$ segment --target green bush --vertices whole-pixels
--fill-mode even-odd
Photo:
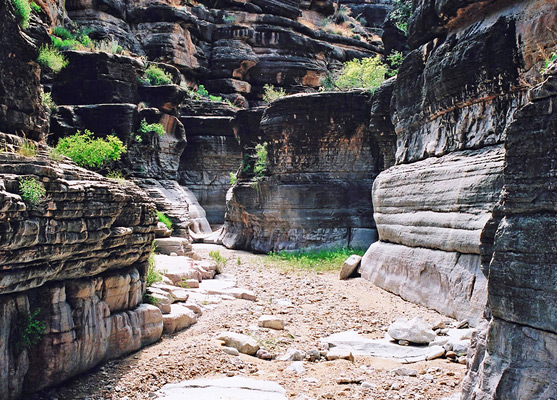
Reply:
[[[52,35],[56,36],[64,40],[74,39],[74,35],[66,28],[62,26],[57,26],[52,29]]]
[[[404,59],[404,57],[402,53],[398,51],[394,50],[387,56],[387,63],[389,67],[389,72],[388,70],[387,75],[390,77],[397,75],[398,71],[398,70]]]
[[[26,318],[18,322],[16,326],[16,330],[18,333],[18,337],[14,347],[19,351],[30,348],[35,345],[40,341],[46,330],[46,326],[44,322],[41,321],[37,318],[41,310],[39,307]]]
[[[42,13],[42,8],[34,1],[30,3],[32,10],[38,13]]]
[[[357,88],[362,88],[372,90],[381,85],[385,79],[385,76],[388,71],[388,69],[381,61],[380,55],[374,58],[355,59],[344,63],[344,69],[338,78],[334,79],[334,85],[338,88],[342,90]]]
[[[24,177],[19,182],[19,190],[21,194],[22,199],[29,204],[33,206],[39,205],[45,198],[46,190],[42,184],[33,177]]]
[[[167,85],[172,83],[172,77],[169,73],[162,70],[161,68],[154,65],[150,65],[145,72],[147,79],[151,85]]]
[[[231,186],[235,185],[237,183],[238,179],[237,175],[238,174],[230,172],[232,173],[229,173],[230,183]]]
[[[140,123],[140,127],[137,132],[142,135],[146,134],[151,133],[151,132],[156,133],[160,136],[161,136],[166,133],[165,129],[163,125],[159,123],[148,124],[144,118]]]
[[[394,23],[396,27],[403,31],[405,33],[407,33],[407,26],[410,19],[412,15],[412,0],[394,0],[394,6],[392,10],[389,15],[389,19]]]
[[[48,45],[44,45],[39,50],[39,55],[37,61],[41,64],[47,67],[55,73],[57,73],[67,66],[68,62],[66,58],[61,54],[59,50]]]
[[[256,177],[260,177],[262,178],[267,168],[268,158],[268,152],[267,148],[268,144],[266,142],[262,144],[257,144],[255,148],[256,151],[255,156],[255,162],[253,171]]]
[[[67,50],[87,48],[92,47],[93,44],[91,40],[88,35],[92,30],[89,28],[83,28],[76,33],[72,33],[71,31],[66,28],[62,26],[58,26],[53,28],[51,36],[52,46],[59,50]]]
[[[31,6],[28,0],[12,0],[16,15],[19,19],[19,23],[22,28],[26,29],[29,25],[30,16],[31,12]]]
[[[85,130],[85,132],[77,131],[74,135],[59,139],[58,143],[55,149],[58,152],[69,157],[80,166],[88,168],[100,168],[105,166],[111,162],[119,160],[122,154],[126,152],[126,148],[120,139],[113,135],[109,135],[105,138],[95,138],[92,132]]]
[[[282,88],[275,88],[273,85],[267,84],[265,86],[264,84],[264,89],[263,100],[266,102],[270,103],[274,101],[287,95],[284,89]]]
[[[548,70],[550,65],[555,61],[557,60],[557,52],[553,52],[552,54],[544,59],[544,67],[542,67],[541,72],[542,75],[546,74]]]
[[[53,100],[52,98],[52,94],[49,92],[41,92],[41,100],[42,104],[51,110],[54,110],[57,106]]]
[[[148,261],[148,268],[146,278],[146,286],[149,287],[155,283],[162,281],[163,277],[163,275],[156,269],[154,255],[154,254],[153,250],[150,254]]]
[[[164,214],[163,212],[157,211],[157,216],[159,221],[166,225],[166,227],[170,230],[172,230],[172,226],[173,226],[172,222],[169,217]]]
[[[205,85],[199,85],[197,90],[196,93],[198,96],[203,97],[207,97],[207,99],[210,95],[209,93],[204,86]]]

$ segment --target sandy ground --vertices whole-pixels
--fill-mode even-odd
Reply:
[[[280,361],[266,361],[245,355],[235,356],[225,354],[215,336],[221,331],[232,331],[251,335],[272,354],[279,356],[291,348],[308,351],[319,347],[319,339],[334,333],[353,329],[371,338],[383,337],[390,323],[400,316],[413,317],[417,315],[432,323],[446,318],[433,311],[407,302],[374,286],[361,278],[339,281],[337,272],[288,271],[278,266],[269,266],[265,256],[230,250],[215,245],[195,244],[194,251],[203,258],[207,258],[210,250],[218,249],[228,260],[224,272],[237,276],[238,286],[253,290],[257,295],[257,301],[237,300],[224,301],[214,309],[204,311],[197,324],[177,334],[164,336],[161,341],[125,358],[109,362],[60,386],[36,395],[32,400],[115,399],[141,400],[154,398],[153,393],[166,383],[174,383],[189,379],[240,375],[256,379],[276,381],[286,389],[288,398],[304,400],[339,399],[439,399],[458,392],[458,386],[465,373],[465,366],[442,359],[404,365],[395,361],[369,357],[356,357],[353,363],[346,360],[304,362],[305,373],[297,374],[286,369],[292,362]],[[256,328],[257,320],[263,314],[280,315],[288,322],[284,331]],[[417,377],[398,376],[391,371],[401,366],[418,371]],[[284,300],[291,302],[293,306],[284,306]]]

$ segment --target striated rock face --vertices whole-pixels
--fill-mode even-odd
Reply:
[[[294,96],[277,100],[264,112],[261,124],[262,135],[261,142],[267,144],[268,159],[264,177],[254,177],[252,164],[245,167],[239,176],[240,180],[228,193],[226,221],[222,243],[229,247],[250,249],[263,252],[321,246],[368,246],[376,236],[369,195],[379,158],[377,148],[368,134],[370,94],[363,92],[349,92]]]
[[[399,70],[398,77],[392,85],[392,119],[397,147],[392,158],[388,157],[393,141],[392,131],[380,118],[372,119],[371,130],[384,150],[386,166],[393,160],[396,165],[380,174],[375,181],[373,196],[375,215],[380,241],[372,245],[362,260],[361,274],[385,289],[459,319],[467,318],[474,325],[481,320],[487,296],[487,282],[480,269],[489,243],[485,239],[497,229],[492,215],[497,209],[503,189],[503,172],[506,156],[505,142],[516,111],[527,102],[525,81],[534,81],[539,75],[537,45],[547,48],[551,43],[549,31],[545,28],[556,11],[547,2],[539,1],[521,5],[508,5],[503,2],[463,2],[419,1],[411,25],[411,43],[414,47]],[[388,90],[388,83],[381,90]]]
[[[162,331],[162,316],[150,306],[139,306],[141,302],[147,265],[156,219],[153,206],[146,195],[131,183],[118,183],[64,162],[55,162],[43,155],[36,158],[27,158],[11,152],[12,148],[8,145],[8,151],[0,154],[0,200],[3,215],[0,224],[0,263],[2,267],[0,278],[0,306],[2,323],[0,327],[0,392],[3,398],[15,399],[21,395],[62,381],[89,369],[104,360],[122,355],[158,340]],[[18,187],[22,177],[33,177],[46,188],[46,198],[43,203],[33,206],[23,201]],[[32,347],[22,345],[25,320],[35,312],[35,319],[44,322],[46,328],[40,341]],[[5,143],[21,144],[21,138],[2,134],[0,140]]]
[[[501,213],[494,214],[494,223],[498,227],[485,234],[486,252],[485,272],[488,277],[489,305],[492,318],[489,328],[482,338],[478,338],[475,356],[469,360],[470,370],[464,385],[464,399],[512,398],[547,399],[557,397],[557,316],[555,312],[557,308],[557,250],[555,246],[557,238],[557,207],[554,164],[557,157],[555,153],[557,141],[557,117],[554,111],[554,105],[557,98],[557,64],[553,63],[553,67],[545,77],[544,82],[532,88],[529,93],[529,103],[514,113],[513,121],[506,132],[506,163],[504,171],[505,192],[502,201]]]

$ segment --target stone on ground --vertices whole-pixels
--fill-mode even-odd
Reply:
[[[412,343],[421,344],[428,344],[436,339],[436,333],[419,317],[415,317],[409,321],[404,318],[399,319],[389,326],[388,333],[394,340],[405,340]]]
[[[254,356],[259,349],[259,345],[256,340],[249,336],[237,333],[231,332],[224,332],[217,335],[217,340],[223,341],[225,346],[230,347],[236,348],[240,353],[246,354]]]
[[[168,255],[175,253],[179,256],[187,256],[192,253],[192,249],[191,244],[189,240],[185,238],[175,237],[170,237],[166,238],[156,238],[154,242],[158,253]]]
[[[280,361],[302,361],[306,358],[306,353],[303,351],[293,348],[289,348],[286,353],[277,359]]]
[[[170,313],[163,316],[164,333],[167,334],[176,332],[186,328],[197,322],[197,317],[195,313],[188,308],[185,307],[180,304],[172,304]]]
[[[164,223],[160,222],[158,222],[154,232],[156,238],[163,238],[170,237],[172,233],[173,232],[169,229],[167,227]]]
[[[360,264],[362,257],[358,255],[351,255],[342,265],[339,278],[342,280],[348,279],[357,269]]]
[[[188,381],[176,384],[168,384],[162,387],[155,395],[155,399],[164,400],[181,400],[186,399],[207,400],[230,399],[253,400],[287,400],[286,391],[278,384],[274,382],[257,380],[241,377],[229,377],[231,378],[211,379],[203,379]]]
[[[270,315],[263,315],[259,318],[258,323],[259,327],[275,329],[276,330],[283,330],[285,326],[285,321],[281,318]]]

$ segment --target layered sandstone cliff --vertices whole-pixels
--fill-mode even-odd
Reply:
[[[375,240],[376,233],[372,215],[370,192],[374,176],[379,172],[380,159],[376,144],[367,132],[370,115],[370,93],[353,91],[346,93],[329,93],[290,96],[276,101],[263,112],[259,137],[250,130],[245,134],[238,132],[246,146],[246,162],[240,171],[238,183],[229,191],[227,199],[227,212],[222,242],[228,247],[248,249],[263,252],[323,247],[365,247]],[[254,145],[265,144],[267,156],[264,173],[254,173]]]
[[[155,208],[147,196],[132,183],[120,183],[78,167],[68,160],[54,161],[44,143],[36,141],[44,138],[48,128],[46,108],[40,103],[39,68],[36,59],[37,46],[46,32],[34,19],[27,32],[20,31],[14,16],[11,1],[0,1],[0,25],[6,35],[0,46],[0,58],[4,71],[0,78],[2,110],[0,165],[0,397],[7,399],[21,398],[41,388],[58,383],[87,370],[105,360],[123,355],[158,340],[162,332],[162,317],[157,307],[141,304],[148,258],[156,222]],[[46,193],[33,201],[24,195],[22,184],[26,179],[43,188]]]

